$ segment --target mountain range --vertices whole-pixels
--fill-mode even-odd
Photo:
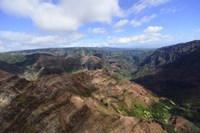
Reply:
[[[129,132],[138,133],[173,133],[177,132],[196,133],[200,132],[200,41],[196,40],[190,42],[173,45],[156,49],[129,49],[107,48],[66,48],[44,49],[0,53],[0,132],[4,133],[11,132],[23,132],[27,133],[44,132],[70,132],[83,133],[96,132],[103,133],[107,132],[120,133],[125,133]]]

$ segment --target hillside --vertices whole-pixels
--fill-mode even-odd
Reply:
[[[155,96],[149,91],[136,84],[133,84],[128,81],[120,81],[113,78],[108,71],[102,70],[98,70],[94,71],[85,71],[74,74],[66,74],[45,76],[33,82],[27,81],[24,79],[19,78],[15,76],[0,82],[1,99],[0,114],[0,125],[2,132],[40,132],[46,131],[47,132],[85,132],[113,132],[117,133],[138,132],[162,133],[174,131],[173,126],[176,127],[175,130],[195,131],[200,130],[190,122],[181,117],[182,118],[175,118],[170,115],[169,111],[166,111],[174,105],[166,100],[162,100]],[[173,123],[173,121],[178,121],[178,119],[183,119],[177,128]]]
[[[16,65],[10,64],[6,62],[2,61],[0,61],[0,70],[2,70],[6,72],[14,74],[18,74],[22,72],[23,70],[24,69]]]
[[[0,70],[0,80],[10,76],[11,74],[2,70]]]
[[[36,53],[34,54],[26,55],[25,57],[26,59],[22,62],[18,62],[14,64],[16,65],[25,69],[25,70],[22,75],[23,75],[23,77],[29,80],[35,80],[40,77],[44,75],[59,74],[66,72],[73,72],[85,69],[92,70],[101,69],[103,66],[103,61],[99,57],[93,56],[66,56],[68,57],[60,56],[56,56],[49,54],[40,53]]]
[[[180,104],[184,106],[189,106],[186,108],[194,108],[195,110],[199,110],[200,90],[200,84],[199,80],[200,74],[200,41],[193,41],[187,43],[174,45],[172,46],[162,48],[157,50],[145,60],[140,65],[139,70],[135,74],[135,79],[134,81],[154,91],[158,95],[167,97],[171,98]]]

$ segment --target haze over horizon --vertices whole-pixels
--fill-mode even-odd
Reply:
[[[155,48],[188,41],[200,39],[200,8],[199,10],[200,0],[143,0],[103,0],[99,1],[95,0],[23,0],[19,1],[5,0],[0,0],[0,52],[31,49],[49,48],[56,47],[107,47],[130,48]]]

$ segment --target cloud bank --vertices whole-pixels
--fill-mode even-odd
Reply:
[[[160,14],[150,13],[152,14],[144,13],[149,9],[166,3],[171,0],[138,0],[134,2],[130,3],[131,8],[127,9],[122,9],[119,4],[119,0],[0,0],[0,9],[7,14],[16,16],[31,20],[35,26],[36,26],[40,29],[44,30],[43,34],[37,33],[38,34],[27,33],[25,28],[21,30],[25,32],[1,31],[0,29],[0,52],[27,49],[32,49],[53,47],[86,46],[106,46],[118,44],[126,44],[145,43],[154,42],[168,38],[170,36],[161,34],[160,31],[164,28],[160,26],[150,26],[144,30],[141,34],[123,37],[123,32],[127,30],[133,30],[127,28],[135,28],[143,25],[148,23]],[[94,39],[92,34],[96,34]],[[108,40],[107,36],[112,36]],[[104,22],[105,23],[110,24],[105,26]],[[85,34],[75,33],[80,32]],[[111,29],[113,31],[108,31]]]
[[[122,16],[122,11],[118,3],[118,0],[60,0],[56,3],[51,0],[0,0],[0,9],[7,13],[23,17],[26,17],[31,19],[35,25],[41,29],[48,31],[57,31],[61,32],[68,31],[75,31],[81,26],[86,23],[94,22],[111,23],[112,19],[112,17],[117,16]]]
[[[74,33],[70,35],[65,35],[60,36],[56,35],[36,35],[28,33],[15,32],[7,31],[0,31],[0,52],[13,50],[32,49],[44,48],[55,47],[64,47],[69,46],[74,42],[78,41],[86,37],[84,36],[86,35],[79,33]]]
[[[165,39],[170,38],[170,36],[168,35],[164,35],[160,33],[159,32],[164,28],[160,26],[150,26],[146,28],[142,34],[126,37],[110,38],[108,41],[109,44],[112,45],[127,44],[144,43],[149,43],[159,41],[161,41]]]

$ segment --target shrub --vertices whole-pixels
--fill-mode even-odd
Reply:
[[[135,116],[141,118],[150,119],[152,117],[151,112],[149,108],[144,106],[145,105],[139,104],[141,103],[134,102],[132,107],[131,109],[127,109],[129,108],[124,104],[126,103],[122,103],[120,106],[119,111],[124,113],[129,116]]]
[[[154,120],[159,122],[160,124],[160,122],[163,123],[167,123],[168,119],[170,115],[168,111],[168,107],[164,104],[161,102],[157,102],[159,103],[155,103],[155,104],[151,106],[151,110],[152,114]]]
[[[36,97],[29,96],[29,97],[22,95],[21,95],[17,97],[16,100],[17,104],[22,107],[24,107],[31,103],[35,98]]]

